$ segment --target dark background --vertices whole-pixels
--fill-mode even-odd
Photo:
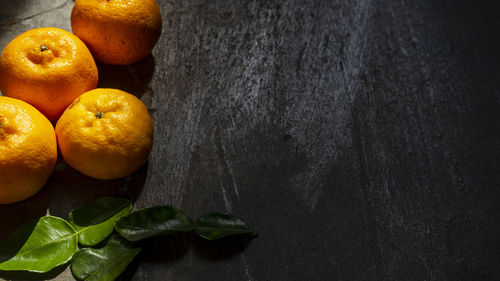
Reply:
[[[500,280],[500,112],[500,2],[455,0],[291,0],[287,1],[241,0],[158,0],[164,17],[163,34],[151,57],[130,67],[100,66],[100,86],[121,88],[138,96],[148,105],[156,126],[154,147],[149,163],[133,176],[115,181],[98,181],[84,177],[61,161],[46,187],[36,196],[22,203],[0,207],[1,239],[24,221],[48,213],[65,217],[71,208],[106,194],[127,194],[136,197],[135,209],[163,204],[176,205],[193,218],[214,210],[230,212],[247,220],[260,235],[251,241],[243,236],[209,244],[191,235],[151,240],[120,280],[251,280]],[[0,38],[3,47],[20,32],[40,26],[57,26],[68,30],[72,0],[1,1]],[[70,280],[67,270],[56,280]]]

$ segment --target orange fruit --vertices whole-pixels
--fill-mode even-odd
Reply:
[[[40,190],[48,179],[55,166],[57,158],[57,147],[56,138],[53,127],[49,120],[36,109],[27,103],[16,99],[0,96],[0,204],[5,204],[17,202],[30,197]]]
[[[131,174],[144,164],[151,150],[153,135],[153,122],[145,105],[136,97],[123,91],[114,89],[96,89],[85,93],[75,100],[66,110],[56,124],[56,135],[61,153],[65,161],[72,167],[84,174],[97,179],[112,179],[124,177]]]
[[[71,23],[73,32],[87,44],[95,57],[98,61],[109,64],[127,65],[138,61],[148,56],[151,52],[161,34],[162,24],[162,19],[160,10],[155,0],[76,0],[71,16]]]
[[[72,101],[81,94],[96,87],[98,80],[98,74],[96,65],[90,52],[83,42],[73,34],[58,28],[38,28],[23,33],[11,41],[3,51],[0,57],[0,89],[4,95],[26,101],[38,109],[51,121],[55,121]]]

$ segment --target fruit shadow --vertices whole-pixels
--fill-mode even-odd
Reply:
[[[72,168],[62,160],[56,165],[56,169],[40,196],[51,202],[48,207],[48,212],[52,215],[67,218],[70,211],[76,207],[92,201],[98,198],[108,196],[123,196],[135,201],[139,196],[143,189],[147,176],[148,162],[132,175],[127,177],[114,180],[99,180],[93,179],[84,175]]]
[[[99,74],[99,81],[97,87],[100,88],[110,88],[119,89],[134,95],[143,101],[149,109],[153,93],[152,89],[148,86],[151,80],[155,69],[155,61],[153,56],[149,55],[148,57],[134,64],[122,66],[118,65],[110,65],[99,63],[97,63]]]
[[[123,196],[135,200],[141,193],[147,177],[147,163],[132,175],[124,178],[113,180],[97,180],[86,176],[75,170],[65,163],[60,158],[53,173],[43,188],[35,195],[28,199],[18,203],[6,205],[0,205],[0,221],[2,221],[2,226],[0,229],[0,242],[22,224],[48,214],[66,219],[70,211],[74,208],[104,196]]]

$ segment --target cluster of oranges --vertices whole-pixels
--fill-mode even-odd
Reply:
[[[0,205],[24,200],[39,191],[51,175],[57,160],[58,147],[66,163],[84,174],[97,179],[114,179],[130,175],[145,162],[151,150],[153,134],[153,123],[145,105],[134,96],[117,89],[97,89],[98,71],[94,58],[102,63],[124,65],[134,63],[148,56],[155,45],[161,33],[162,20],[159,8],[155,0],[76,0],[71,17],[72,33],[56,28],[39,28],[25,32],[11,41],[0,55],[0,89],[3,95],[0,99]]]

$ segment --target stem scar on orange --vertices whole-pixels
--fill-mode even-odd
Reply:
[[[155,0],[76,0],[71,16],[71,23],[73,32],[87,44],[95,57],[98,61],[108,64],[127,65],[138,61],[150,54],[161,34],[162,24],[162,19],[160,10]]]
[[[56,124],[56,135],[61,153],[65,161],[72,167],[84,174],[97,179],[115,179],[130,175],[146,162],[152,147],[153,132],[154,128],[152,120],[145,105],[136,97],[123,91],[114,89],[96,89],[85,93],[75,100],[66,110]]]
[[[36,109],[27,103],[16,99],[0,96],[0,204],[7,204],[17,202],[30,197],[40,190],[48,179],[55,166],[57,158],[57,147],[56,138],[53,127],[49,120]]]
[[[38,28],[23,33],[10,42],[3,51],[0,57],[0,89],[4,95],[26,101],[42,112],[50,121],[55,121],[72,101],[81,94],[96,87],[98,80],[98,71],[94,60],[89,50],[79,38],[69,32],[56,28]]]

